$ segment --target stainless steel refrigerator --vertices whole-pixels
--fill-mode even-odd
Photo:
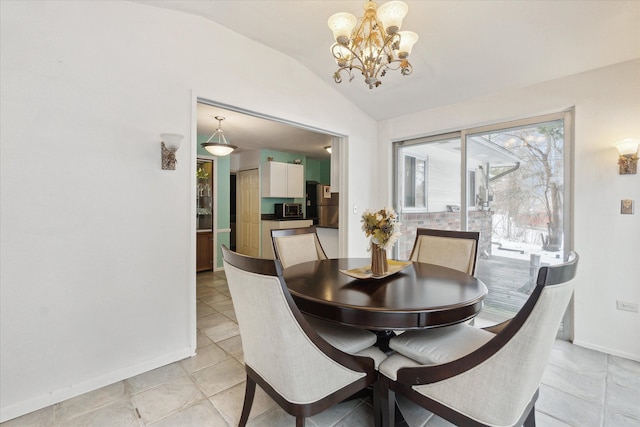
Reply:
[[[317,184],[316,200],[318,220],[318,226],[333,226],[338,227],[339,219],[339,193],[331,193],[329,185]]]

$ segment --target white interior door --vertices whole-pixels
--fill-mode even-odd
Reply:
[[[258,257],[260,249],[260,199],[259,176],[258,168],[239,172],[237,186],[237,252],[243,254],[251,256]]]

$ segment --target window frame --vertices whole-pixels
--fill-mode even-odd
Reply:
[[[393,162],[392,175],[394,193],[393,198],[395,208],[399,212],[425,212],[426,210],[413,210],[404,208],[400,202],[403,189],[398,181],[398,157],[402,149],[412,145],[418,145],[455,138],[459,138],[461,145],[460,163],[461,195],[461,230],[468,230],[468,213],[475,208],[475,204],[470,203],[468,188],[469,184],[469,172],[467,162],[467,137],[475,134],[502,131],[513,128],[560,120],[563,120],[564,136],[564,144],[563,148],[564,164],[563,187],[562,196],[566,203],[562,213],[564,252],[567,253],[574,249],[573,223],[574,213],[573,192],[575,132],[574,128],[575,118],[575,109],[572,107],[567,109],[551,113],[512,120],[499,121],[486,125],[474,127],[463,127],[457,131],[442,133],[436,133],[421,137],[392,142],[392,152]],[[561,339],[573,340],[573,297],[564,316],[562,333],[557,336]],[[394,249],[394,256],[398,256],[398,244]],[[428,186],[424,186],[426,191]]]

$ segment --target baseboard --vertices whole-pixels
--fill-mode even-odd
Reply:
[[[81,383],[77,384],[21,402],[6,407],[0,408],[0,422],[4,422],[49,406],[80,395],[109,385],[180,360],[190,357],[194,355],[194,349],[188,347],[172,353],[100,376]]]
[[[636,354],[628,353],[605,347],[596,345],[578,340],[573,340],[573,344],[578,346],[608,354],[619,357],[635,361],[640,362],[640,356]]]

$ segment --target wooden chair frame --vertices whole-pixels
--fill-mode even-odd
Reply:
[[[239,269],[257,274],[278,277],[286,301],[297,322],[308,337],[325,355],[340,364],[353,371],[365,373],[365,376],[330,395],[313,403],[303,404],[297,404],[288,401],[269,385],[258,372],[245,365],[247,375],[245,397],[239,427],[245,426],[248,420],[255,393],[256,383],[288,413],[296,418],[296,427],[304,427],[305,418],[316,414],[348,398],[375,383],[378,377],[378,373],[371,358],[362,356],[358,356],[345,353],[332,346],[319,336],[307,322],[295,304],[282,276],[282,267],[279,260],[272,260],[253,258],[233,252],[222,244],[223,259],[229,264]],[[374,398],[374,405],[377,409],[377,400]],[[379,408],[375,413],[380,413]]]
[[[382,375],[376,384],[375,389],[379,401],[377,406],[382,412],[375,420],[381,419],[383,426],[393,426],[395,421],[395,394],[398,393],[424,408],[454,424],[475,427],[485,425],[458,412],[454,409],[439,403],[413,390],[412,386],[432,383],[457,376],[483,363],[493,356],[509,342],[526,322],[539,299],[545,286],[555,285],[567,282],[575,277],[579,257],[575,252],[571,252],[566,263],[553,266],[541,267],[537,277],[536,287],[526,303],[514,318],[493,327],[484,328],[492,332],[496,332],[496,336],[484,345],[469,354],[451,362],[438,365],[403,368],[398,370],[396,382]],[[537,390],[516,425],[523,425],[527,427],[535,427],[535,403],[539,394]]]
[[[418,228],[416,231],[416,238],[409,259],[413,259],[420,236],[424,235],[458,239],[464,239],[475,240],[475,248],[473,256],[473,261],[471,275],[475,275],[475,272],[477,260],[478,246],[480,233],[473,231],[465,231],[445,230],[422,228]]]

